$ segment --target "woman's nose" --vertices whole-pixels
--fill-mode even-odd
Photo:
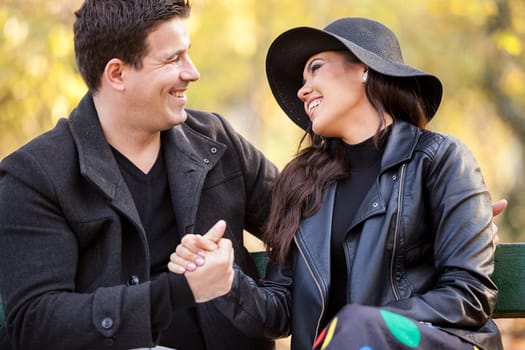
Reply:
[[[311,92],[311,88],[309,83],[306,80],[301,87],[299,89],[297,93],[298,98],[303,101],[306,101],[306,96]]]

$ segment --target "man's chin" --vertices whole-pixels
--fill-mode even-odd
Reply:
[[[176,113],[172,113],[170,120],[172,125],[171,124],[172,127],[178,125],[179,125],[185,122],[187,118],[187,114],[185,110],[183,110],[181,111]]]

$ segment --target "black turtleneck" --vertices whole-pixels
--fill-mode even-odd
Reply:
[[[326,321],[330,320],[347,301],[346,295],[347,289],[347,266],[344,249],[344,242],[353,219],[361,204],[379,173],[382,153],[375,145],[372,137],[358,144],[352,145],[346,145],[346,153],[350,171],[348,177],[338,181],[333,214],[331,242],[331,282],[329,294]],[[359,226],[353,230],[362,230]],[[380,144],[380,149],[384,148]]]

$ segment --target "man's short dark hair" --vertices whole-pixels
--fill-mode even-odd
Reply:
[[[142,60],[148,51],[146,39],[149,33],[162,23],[175,17],[187,18],[190,13],[190,5],[188,0],[85,0],[79,9],[75,12],[76,18],[74,25],[74,44],[76,61],[80,73],[91,92],[96,92],[100,86],[100,78],[108,61],[114,58],[118,58],[138,69],[142,68]]]

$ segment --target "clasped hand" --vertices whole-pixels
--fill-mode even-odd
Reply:
[[[226,227],[226,223],[221,219],[203,236],[196,234],[188,234],[183,237],[175,252],[171,254],[168,269],[172,272],[178,274],[184,274],[193,293],[196,302],[205,302],[228,293],[231,288],[234,275],[233,268],[234,254],[231,241],[223,237]],[[506,200],[500,200],[493,203],[493,216],[496,216],[506,209],[507,204]],[[499,228],[492,222],[493,236],[493,243],[495,248],[499,240],[497,232]]]
[[[234,275],[233,267],[234,255],[231,240],[223,238],[226,227],[226,223],[221,219],[203,236],[196,234],[188,234],[183,237],[175,252],[171,254],[168,268],[171,272],[179,274],[184,274],[193,293],[196,302],[205,302],[215,298],[226,294],[230,291]]]

